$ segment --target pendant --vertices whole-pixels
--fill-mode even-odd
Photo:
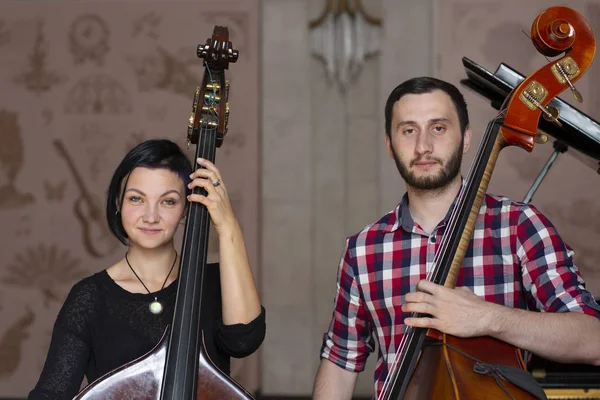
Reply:
[[[161,303],[155,298],[155,300],[154,301],[150,303],[149,308],[150,312],[156,315],[161,314],[163,310],[163,307]]]

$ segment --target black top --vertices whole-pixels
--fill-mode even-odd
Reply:
[[[119,367],[149,352],[158,344],[168,325],[172,323],[177,290],[177,280],[161,290],[152,294],[131,293],[122,288],[103,270],[76,283],[71,290],[56,319],[48,354],[39,381],[29,395],[29,400],[44,399],[72,399],[79,391],[85,373],[89,383]],[[254,320],[247,324],[223,325],[221,319],[221,299],[219,267],[216,263],[207,265],[205,273],[205,298],[211,300],[203,302],[201,313],[201,323],[205,338],[206,350],[212,361],[226,374],[230,373],[230,357],[246,357],[258,349],[265,337],[265,310],[261,306],[261,314]],[[148,307],[156,296],[164,308],[160,315],[151,314]]]

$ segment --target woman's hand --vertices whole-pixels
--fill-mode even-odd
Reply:
[[[254,279],[249,262],[241,228],[235,216],[220,172],[214,164],[206,160],[198,159],[198,163],[201,167],[190,175],[191,181],[189,188],[201,187],[207,191],[207,196],[192,194],[188,196],[188,200],[204,204],[207,208],[210,214],[212,222],[219,236],[219,255],[222,310],[222,320],[225,325],[242,324],[247,324],[259,316],[261,312],[261,307]]]
[[[207,192],[207,196],[199,194],[192,194],[188,196],[188,200],[200,203],[206,206],[211,217],[212,223],[220,237],[225,233],[230,233],[234,230],[239,228],[238,222],[231,206],[226,187],[224,183],[219,169],[211,162],[200,158],[196,161],[204,168],[199,168],[190,175],[191,181],[187,187],[193,190],[196,187],[204,188]]]

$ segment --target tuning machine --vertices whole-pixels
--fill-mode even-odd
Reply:
[[[565,57],[557,62],[551,66],[551,70],[558,82],[562,84],[567,83],[570,88],[573,95],[575,99],[579,102],[583,102],[583,98],[579,91],[575,87],[572,82],[572,79],[576,77],[580,74],[580,69],[576,62],[570,57]]]
[[[548,92],[546,88],[536,81],[534,80],[528,83],[524,90],[520,93],[519,98],[522,102],[532,110],[540,109],[543,113],[544,118],[549,121],[553,122],[562,127],[562,123],[558,120],[559,114],[559,110],[555,107],[550,106],[546,107],[541,104],[547,96]]]

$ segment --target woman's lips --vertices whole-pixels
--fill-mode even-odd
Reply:
[[[161,232],[163,230],[159,229],[143,228],[137,228],[145,234],[150,235],[155,235]]]

